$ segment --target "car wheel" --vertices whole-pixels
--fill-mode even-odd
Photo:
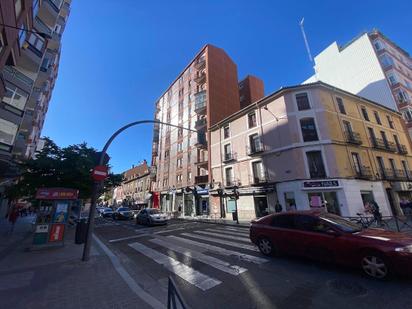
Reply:
[[[380,254],[371,252],[372,253],[367,253],[362,256],[361,261],[361,266],[364,273],[370,277],[377,279],[383,279],[388,277],[389,273],[389,268],[387,263],[383,257]]]
[[[261,253],[267,256],[271,256],[274,252],[274,248],[272,243],[268,238],[262,237],[264,238],[260,238],[258,242],[258,247]]]

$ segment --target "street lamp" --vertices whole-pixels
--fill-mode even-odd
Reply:
[[[89,213],[89,221],[83,253],[82,260],[87,262],[89,259],[93,228],[94,230],[94,220],[96,205],[97,195],[99,190],[103,185],[103,180],[99,181],[94,181],[92,189],[91,202]],[[130,127],[135,126],[140,124],[149,123],[160,124],[181,129],[196,132],[198,131],[192,129],[170,124],[155,120],[142,120],[127,124],[116,131],[107,141],[102,150],[99,154],[98,165],[104,165],[105,161],[108,158],[106,153],[109,147],[115,138],[121,133]]]

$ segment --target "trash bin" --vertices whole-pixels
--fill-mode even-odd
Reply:
[[[87,222],[85,219],[81,219],[77,224],[76,228],[75,241],[76,244],[81,244],[85,243],[86,239],[87,232],[88,226]]]

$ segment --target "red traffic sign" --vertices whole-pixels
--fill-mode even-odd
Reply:
[[[107,166],[99,165],[94,168],[92,174],[92,178],[97,181],[99,181],[103,180],[107,177],[108,173],[108,169]]]

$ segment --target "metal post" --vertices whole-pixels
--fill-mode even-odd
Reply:
[[[87,261],[89,260],[93,229],[94,229],[94,220],[96,205],[97,197],[99,190],[103,185],[103,181],[93,183],[91,200],[91,204],[89,214],[89,223],[88,225],[86,239],[83,251],[83,255],[82,260]],[[107,151],[109,147],[112,142],[120,133],[129,128],[136,125],[147,123],[153,123],[162,124],[167,126],[179,128],[194,132],[198,132],[192,129],[170,124],[155,120],[142,120],[127,124],[116,131],[108,140],[103,148],[102,153],[101,151],[98,165],[104,165],[104,160]]]

